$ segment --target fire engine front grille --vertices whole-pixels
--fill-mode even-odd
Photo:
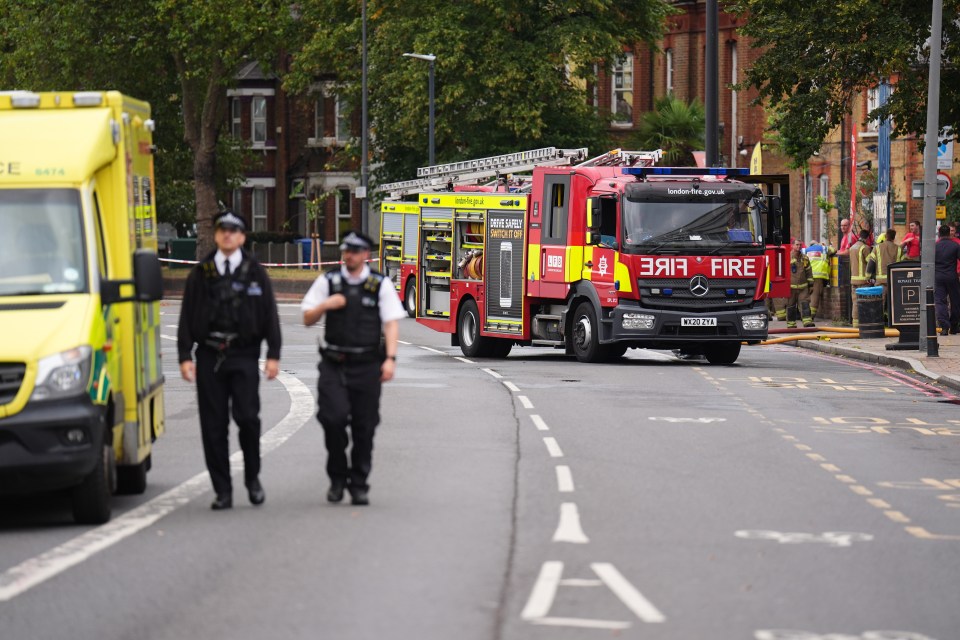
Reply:
[[[669,310],[693,310],[705,312],[748,307],[752,305],[756,290],[756,281],[745,279],[705,279],[707,290],[704,295],[696,296],[691,290],[691,278],[646,278],[637,281],[642,307]]]
[[[25,374],[26,366],[22,363],[0,363],[0,406],[11,402],[18,392],[22,383]]]

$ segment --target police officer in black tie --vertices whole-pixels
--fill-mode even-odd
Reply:
[[[263,340],[267,341],[266,376],[268,380],[276,377],[279,371],[281,336],[277,307],[269,277],[254,256],[243,249],[246,228],[243,219],[228,210],[215,219],[215,242],[218,248],[198,264],[188,275],[181,310],[178,332],[178,346],[181,375],[188,383],[196,380],[200,422],[205,459],[216,496],[210,508],[220,510],[232,508],[232,484],[230,470],[228,437],[231,412],[239,430],[239,439],[244,458],[245,483],[251,504],[258,505],[264,502],[265,494],[259,479],[261,434],[258,361]],[[193,359],[195,345],[196,365]]]
[[[325,344],[321,348],[318,389],[318,418],[325,432],[325,443],[328,454],[327,471],[331,484],[326,498],[331,502],[341,502],[345,488],[350,492],[352,505],[368,505],[368,479],[371,469],[374,431],[380,420],[379,408],[382,383],[391,380],[395,372],[399,330],[398,322],[406,313],[392,282],[367,266],[373,242],[366,235],[352,230],[341,242],[342,266],[323,274],[312,284],[301,305],[305,325],[311,326],[325,316]],[[345,452],[352,437],[349,463]]]

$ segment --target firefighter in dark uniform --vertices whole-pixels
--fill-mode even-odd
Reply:
[[[325,333],[319,367],[318,398],[318,418],[324,430],[328,456],[326,468],[331,484],[326,498],[331,502],[341,502],[345,489],[350,492],[352,505],[368,505],[368,479],[371,469],[374,432],[380,420],[379,407],[382,383],[392,379],[395,371],[399,329],[398,321],[407,315],[392,282],[367,266],[373,242],[362,233],[351,231],[340,244],[343,265],[322,275],[312,284],[301,305],[305,325],[310,326],[325,318]],[[346,452],[350,437],[352,441],[349,463]]]
[[[276,377],[279,371],[281,336],[277,307],[269,277],[255,257],[242,248],[245,241],[245,222],[230,211],[220,214],[215,221],[215,239],[218,249],[199,263],[188,276],[182,304],[178,333],[178,346],[181,375],[188,383],[196,379],[201,432],[206,463],[216,496],[211,508],[215,510],[232,508],[232,486],[229,458],[229,425],[231,412],[239,430],[239,439],[244,458],[245,482],[250,502],[255,505],[264,503],[265,494],[259,479],[261,434],[258,361],[263,340],[267,340],[267,358],[264,372],[268,380]],[[195,345],[196,365],[192,359]]]

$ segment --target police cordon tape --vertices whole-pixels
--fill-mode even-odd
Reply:
[[[301,268],[329,265],[337,265],[342,264],[342,261],[326,261],[328,262],[273,263],[259,263],[263,266],[268,267]],[[159,261],[174,264],[186,264],[191,265],[196,264],[200,261],[194,260],[187,260],[164,258],[159,258]],[[367,261],[369,263],[379,262],[379,258],[373,258]]]

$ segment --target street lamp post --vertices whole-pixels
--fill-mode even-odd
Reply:
[[[431,54],[403,53],[403,57],[409,57],[427,61],[429,62],[429,160],[428,164],[432,167],[435,163],[435,109],[434,88],[435,66],[436,55]]]
[[[368,68],[367,53],[367,1],[363,0],[362,7],[362,85],[361,108],[361,190],[361,228],[364,234],[369,233],[369,202],[367,196],[367,191],[369,175],[368,158],[368,97],[367,74]],[[384,270],[383,265],[379,267]]]

